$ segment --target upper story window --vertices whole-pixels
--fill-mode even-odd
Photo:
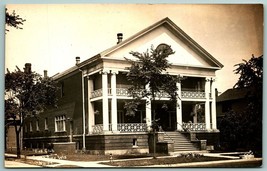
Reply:
[[[66,116],[64,115],[60,115],[62,116],[56,116],[55,119],[55,132],[62,132],[66,131]]]
[[[33,130],[32,126],[32,122],[31,120],[29,127],[31,128],[29,128],[31,133]]]
[[[39,120],[36,120],[36,131],[37,131],[41,130],[39,128]]]
[[[27,124],[25,124],[24,129],[25,133],[29,132],[28,131],[27,128],[28,130]]]
[[[162,43],[158,45],[155,50],[157,51],[161,51],[165,50],[169,52],[168,53],[172,52],[172,50],[170,46],[164,43]]]
[[[65,95],[64,90],[64,82],[61,82],[60,85],[60,97],[63,97]]]
[[[48,118],[45,118],[45,130],[48,130]]]

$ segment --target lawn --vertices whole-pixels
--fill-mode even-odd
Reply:
[[[111,166],[124,167],[136,167],[140,166],[159,165],[169,165],[183,163],[201,162],[208,161],[229,160],[230,159],[216,157],[198,156],[179,156],[175,157],[162,157],[146,159],[139,159],[128,161],[119,161],[107,162],[103,162],[100,164],[113,165]]]

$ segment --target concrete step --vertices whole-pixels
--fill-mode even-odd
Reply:
[[[175,153],[177,151],[198,151],[199,149],[188,139],[182,134],[178,132],[166,132],[164,136],[164,141],[171,142],[175,143],[174,144],[174,149]]]

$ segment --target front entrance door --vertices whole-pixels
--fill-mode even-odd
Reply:
[[[167,109],[162,107],[162,104],[159,103],[156,107],[156,115],[155,119],[159,121],[157,121],[158,126],[161,126],[164,131],[175,131],[177,126],[176,125],[176,111],[171,108],[169,108]]]

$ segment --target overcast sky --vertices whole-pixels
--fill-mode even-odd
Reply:
[[[224,65],[223,69],[216,72],[217,87],[220,92],[233,87],[237,80],[238,76],[233,73],[235,64],[242,62],[242,59],[250,59],[253,53],[256,57],[263,54],[263,10],[261,5],[165,5],[161,4],[155,5],[112,5],[96,4],[90,5],[86,4],[76,5],[25,5],[7,5],[9,12],[15,11],[23,18],[27,20],[23,26],[22,30],[11,29],[6,35],[6,68],[13,71],[16,65],[22,69],[25,63],[32,63],[32,69],[38,73],[43,74],[43,70],[48,70],[48,75],[50,76],[63,71],[75,65],[75,57],[80,56],[82,61],[115,45],[117,41],[116,33],[122,32],[125,39],[145,28],[166,17],[168,17],[192,38]]]

